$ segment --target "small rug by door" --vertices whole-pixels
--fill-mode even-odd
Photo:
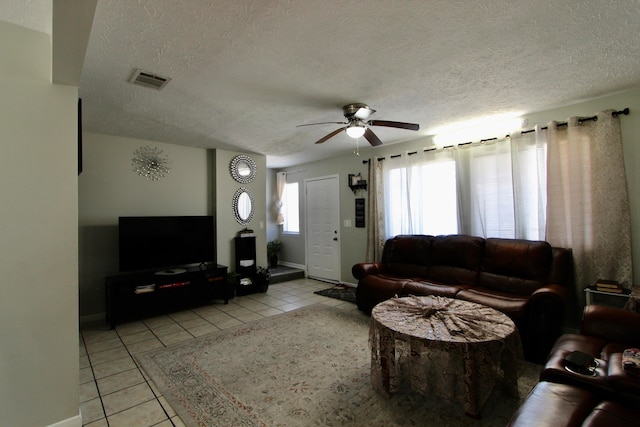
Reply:
[[[316,294],[328,297],[350,302],[356,304],[356,297],[355,293],[356,289],[355,287],[346,286],[342,285],[338,285],[331,288],[326,289],[314,292]]]
[[[349,310],[318,304],[264,319],[139,355],[136,359],[187,426],[381,426],[466,426],[473,424],[484,426],[505,426],[522,399],[505,397],[497,391],[485,406],[479,422],[465,416],[461,404],[445,402],[434,397],[401,391],[390,398],[378,394],[370,384],[370,353],[368,345],[369,317],[354,309]],[[540,367],[527,364],[519,381],[519,392],[523,398],[536,382]]]

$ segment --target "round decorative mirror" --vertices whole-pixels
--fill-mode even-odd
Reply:
[[[251,182],[255,179],[257,168],[255,161],[251,157],[244,155],[237,155],[231,160],[230,165],[230,172],[232,176],[237,182],[245,184]]]
[[[233,197],[232,209],[237,222],[242,225],[247,225],[252,220],[254,213],[254,200],[252,194],[247,188],[240,188],[235,193]]]

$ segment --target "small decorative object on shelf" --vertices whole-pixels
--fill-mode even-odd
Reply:
[[[362,177],[360,173],[356,174],[358,175],[353,174],[349,174],[348,176],[349,182],[348,184],[351,189],[354,193],[354,195],[356,191],[360,189],[366,190],[367,188],[367,181],[362,179]]]
[[[139,175],[153,181],[156,181],[168,174],[170,170],[168,166],[168,158],[161,149],[151,146],[143,146],[135,150],[132,160],[133,171]]]
[[[278,253],[282,246],[282,242],[276,239],[268,242],[267,245],[267,253],[269,260],[269,267],[276,267],[278,264]]]
[[[355,226],[359,228],[365,228],[365,198],[355,198]]]
[[[251,237],[255,237],[255,235],[254,230],[253,230],[246,228],[244,229],[239,231],[238,233],[238,237],[244,238]]]

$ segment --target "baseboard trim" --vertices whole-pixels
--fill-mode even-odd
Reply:
[[[298,264],[289,262],[279,262],[280,265],[292,268],[303,270],[305,271],[305,277],[306,275],[306,266],[302,264]]]
[[[341,280],[340,284],[345,286],[355,288],[357,287],[357,283],[343,282]]]
[[[357,283],[346,282],[340,280],[336,281],[314,277],[310,277],[306,269],[306,265],[302,264],[298,264],[289,262],[280,262],[279,264],[284,266],[303,270],[305,274],[305,277],[312,279],[326,282],[335,284],[344,285],[350,287],[357,287]]]
[[[47,427],[82,427],[82,417],[80,412],[76,416],[66,419],[50,425]]]
[[[340,281],[338,280],[334,280],[318,277],[312,276],[308,276],[309,279],[311,279],[323,282],[334,285],[340,285]]]
[[[80,316],[79,321],[81,325],[86,324],[92,323],[100,321],[105,321],[105,319],[106,313],[99,313],[95,314],[82,316]]]

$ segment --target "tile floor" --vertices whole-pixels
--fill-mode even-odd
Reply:
[[[133,355],[228,328],[316,303],[321,303],[353,310],[357,309],[354,304],[313,294],[318,290],[329,288],[331,284],[310,279],[299,279],[271,285],[266,293],[259,293],[233,298],[227,306],[221,301],[210,305],[119,325],[113,331],[103,323],[82,326],[80,332],[80,405],[84,426],[97,427],[155,427],[185,426],[181,420],[135,362]]]

